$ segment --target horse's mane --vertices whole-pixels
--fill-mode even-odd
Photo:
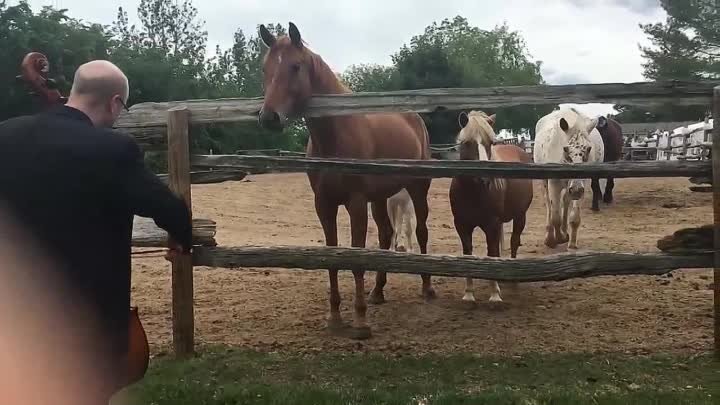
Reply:
[[[482,111],[470,111],[468,114],[468,123],[460,132],[457,139],[458,143],[473,141],[480,145],[492,145],[495,141],[496,136],[492,127],[488,122],[489,115]]]
[[[352,93],[351,89],[342,81],[338,73],[334,72],[320,56],[312,51],[307,46],[303,46],[303,50],[310,59],[315,80],[324,88],[333,89],[342,93]]]

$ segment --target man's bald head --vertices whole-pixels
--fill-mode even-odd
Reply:
[[[128,94],[128,80],[122,71],[115,65],[108,61],[102,60],[96,60],[81,65],[76,71],[72,88],[71,95],[95,98],[98,101],[105,101],[118,94],[122,95],[124,102],[127,98]]]
[[[82,65],[76,70],[70,96],[67,105],[85,112],[97,126],[111,126],[121,111],[122,105],[117,102],[127,104],[129,92],[128,80],[124,73],[114,64],[105,60],[95,60]]]

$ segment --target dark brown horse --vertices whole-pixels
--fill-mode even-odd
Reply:
[[[460,238],[464,255],[473,255],[472,235],[475,228],[480,227],[486,235],[488,257],[500,257],[504,244],[503,224],[512,220],[513,226],[511,241],[511,257],[515,259],[520,243],[520,238],[526,223],[526,213],[532,201],[533,195],[532,179],[483,178],[467,176],[459,176],[452,179],[449,194],[456,232]],[[516,145],[504,144],[497,144],[494,131],[495,115],[488,116],[481,111],[472,111],[468,114],[460,113],[459,120],[462,129],[458,137],[460,160],[500,161],[529,163],[533,160],[525,151]],[[463,301],[474,302],[473,279],[467,278]],[[490,302],[502,302],[498,282],[491,282],[493,290],[490,298]]]
[[[405,187],[412,199],[417,219],[416,236],[421,253],[427,253],[428,230],[427,226],[428,208],[427,196],[431,179],[374,175],[348,175],[330,172],[309,172],[308,176],[315,198],[315,208],[324,232],[327,246],[337,246],[337,215],[339,206],[344,205],[350,217],[351,229],[351,246],[365,248],[368,222],[367,204],[371,202],[373,218],[378,228],[380,249],[390,248],[393,231],[387,210],[387,199]],[[416,114],[357,114],[329,117],[305,117],[310,134],[307,150],[307,157],[361,159],[430,159],[429,136],[421,117]],[[289,118],[301,117],[312,94],[338,94],[351,92],[320,57],[306,47],[296,26],[290,22],[289,36],[275,37],[264,26],[260,25],[260,36],[269,49],[263,61],[265,98],[259,118],[260,123],[264,128],[282,129]],[[371,333],[366,321],[366,302],[364,284],[364,271],[353,271],[355,282],[354,320],[348,336],[361,339],[370,337]],[[338,288],[338,269],[329,269],[330,287],[330,311],[328,321],[329,330],[337,332],[344,329],[339,309],[341,299]],[[369,303],[384,303],[383,289],[386,283],[386,274],[378,271],[375,287],[370,294]],[[422,294],[428,299],[435,297],[430,276],[422,275]]]
[[[600,116],[596,128],[600,132],[604,146],[604,162],[617,161],[622,159],[623,139],[622,129],[619,123],[613,119]],[[592,178],[591,183],[591,187],[593,192],[592,211],[599,211],[599,200],[602,198],[605,203],[609,204],[613,202],[613,198],[614,180],[612,176],[607,176],[606,184],[604,196],[600,187],[599,178]]]

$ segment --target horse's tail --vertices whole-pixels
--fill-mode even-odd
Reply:
[[[415,119],[418,124],[418,128],[422,133],[422,137],[421,141],[423,150],[423,159],[431,159],[430,140],[429,132],[423,119],[418,113],[413,114]]]

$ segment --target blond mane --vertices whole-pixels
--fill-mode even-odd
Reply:
[[[462,129],[458,135],[457,140],[458,143],[471,142],[477,143],[481,159],[486,154],[484,151],[486,147],[490,147],[495,143],[496,135],[493,128],[488,121],[489,117],[484,111],[471,111],[467,114],[468,118],[468,124]],[[487,156],[487,160],[491,160],[492,156]]]

